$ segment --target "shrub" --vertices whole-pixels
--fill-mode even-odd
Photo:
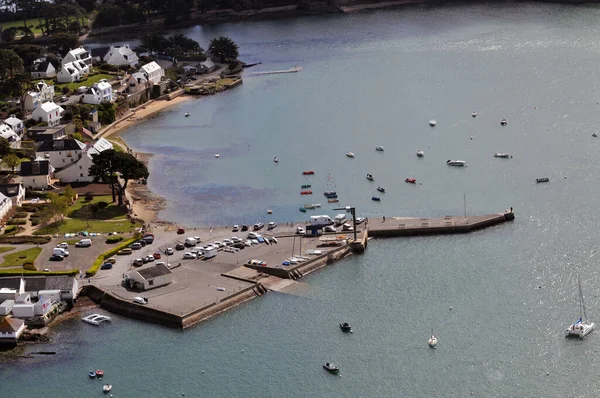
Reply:
[[[26,263],[23,265],[23,269],[32,271],[36,271],[37,270],[33,263]]]
[[[44,244],[50,242],[51,238],[50,236],[0,236],[0,244]]]
[[[109,258],[116,254],[120,250],[127,247],[141,238],[141,234],[136,233],[133,238],[124,241],[119,245],[108,251],[98,256],[91,267],[86,271],[86,277],[94,276],[95,274],[103,263],[105,259]]]
[[[32,226],[36,226],[40,224],[41,222],[41,221],[40,217],[30,217],[30,221]]]
[[[17,211],[13,216],[13,218],[21,219],[22,218],[26,218],[28,215],[29,214],[25,211]]]
[[[89,192],[85,194],[85,201],[91,201],[93,200],[93,196],[92,193]]]
[[[111,236],[106,239],[106,243],[109,244],[116,243],[122,241],[124,238],[121,236]]]
[[[13,225],[5,228],[4,234],[13,234],[17,232],[18,230],[18,226],[14,225]]]
[[[7,221],[7,225],[22,225],[26,224],[27,221],[24,219],[12,219]]]

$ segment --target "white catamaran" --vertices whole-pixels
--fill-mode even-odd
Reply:
[[[591,322],[588,322],[585,308],[584,299],[582,291],[581,282],[580,276],[578,274],[579,301],[580,311],[580,318],[576,322],[569,326],[566,332],[566,337],[576,337],[583,338],[594,330],[595,323]]]

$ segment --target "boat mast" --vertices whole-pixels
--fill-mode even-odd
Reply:
[[[578,274],[579,293],[580,297],[580,314],[582,314],[583,321],[585,322],[587,321],[587,317],[585,309],[584,299],[582,291],[580,274],[579,276]]]

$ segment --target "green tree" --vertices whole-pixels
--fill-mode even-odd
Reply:
[[[2,164],[11,169],[11,175],[15,175],[15,169],[20,165],[21,161],[21,159],[16,155],[12,153],[9,153],[2,158]]]
[[[142,40],[142,47],[147,50],[150,54],[155,53],[161,52],[165,50],[169,47],[170,43],[168,39],[163,36],[159,34],[155,34],[151,35],[146,35]]]
[[[60,226],[64,220],[64,218],[68,209],[68,202],[66,197],[58,195],[57,193],[51,192],[47,194],[49,202],[46,207],[46,208],[42,214],[42,219],[46,222],[51,222],[57,219]]]
[[[129,181],[148,179],[149,173],[145,164],[138,160],[132,155],[128,153],[118,152],[111,149],[92,156],[93,165],[89,168],[89,173],[94,179],[94,181],[101,181],[109,184],[114,193],[116,191],[119,206],[123,206],[123,197]]]
[[[12,50],[0,49],[0,83],[6,82],[6,80],[23,71],[23,60],[19,56],[19,55]]]
[[[25,97],[30,90],[32,89],[33,85],[30,74],[28,73],[21,73],[3,82],[2,86],[0,88],[0,94],[7,96],[12,96],[18,98],[20,101],[21,110],[24,110],[25,101]]]
[[[168,51],[173,53],[170,55],[195,54],[201,54],[205,51],[201,47],[198,42],[180,33],[174,35],[168,39],[169,43]]]
[[[4,157],[13,152],[13,151],[8,140],[3,137],[0,137],[0,157]]]
[[[226,61],[233,60],[237,59],[238,55],[238,46],[231,38],[222,36],[220,37],[212,39],[209,45],[208,52],[213,56],[217,57],[221,62]]]
[[[65,54],[72,49],[78,47],[79,43],[79,38],[77,34],[66,32],[58,32],[51,35],[48,40],[49,45],[49,49],[53,52],[59,54]]]
[[[44,52],[44,47],[39,45],[29,44],[20,44],[12,48],[15,53],[22,59],[24,65],[31,66],[35,60],[43,56]]]
[[[65,198],[66,198],[69,205],[71,205],[74,201],[77,194],[75,190],[70,186],[72,185],[67,185],[64,189],[63,194]]]

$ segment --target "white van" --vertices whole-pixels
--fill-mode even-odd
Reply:
[[[184,244],[186,245],[184,246],[192,247],[196,245],[197,244],[197,240],[196,239],[192,237],[188,237],[187,239],[186,237]]]
[[[311,216],[311,225],[316,226],[326,226],[333,225],[334,221],[327,215],[317,215],[315,216]]]
[[[82,239],[78,242],[77,242],[75,246],[78,247],[89,247],[93,244],[92,243],[91,239]]]
[[[342,225],[347,221],[346,214],[342,213],[335,216],[335,225]]]
[[[52,254],[52,255],[57,256],[62,256],[64,257],[69,256],[69,252],[65,249],[61,248],[54,248]]]

